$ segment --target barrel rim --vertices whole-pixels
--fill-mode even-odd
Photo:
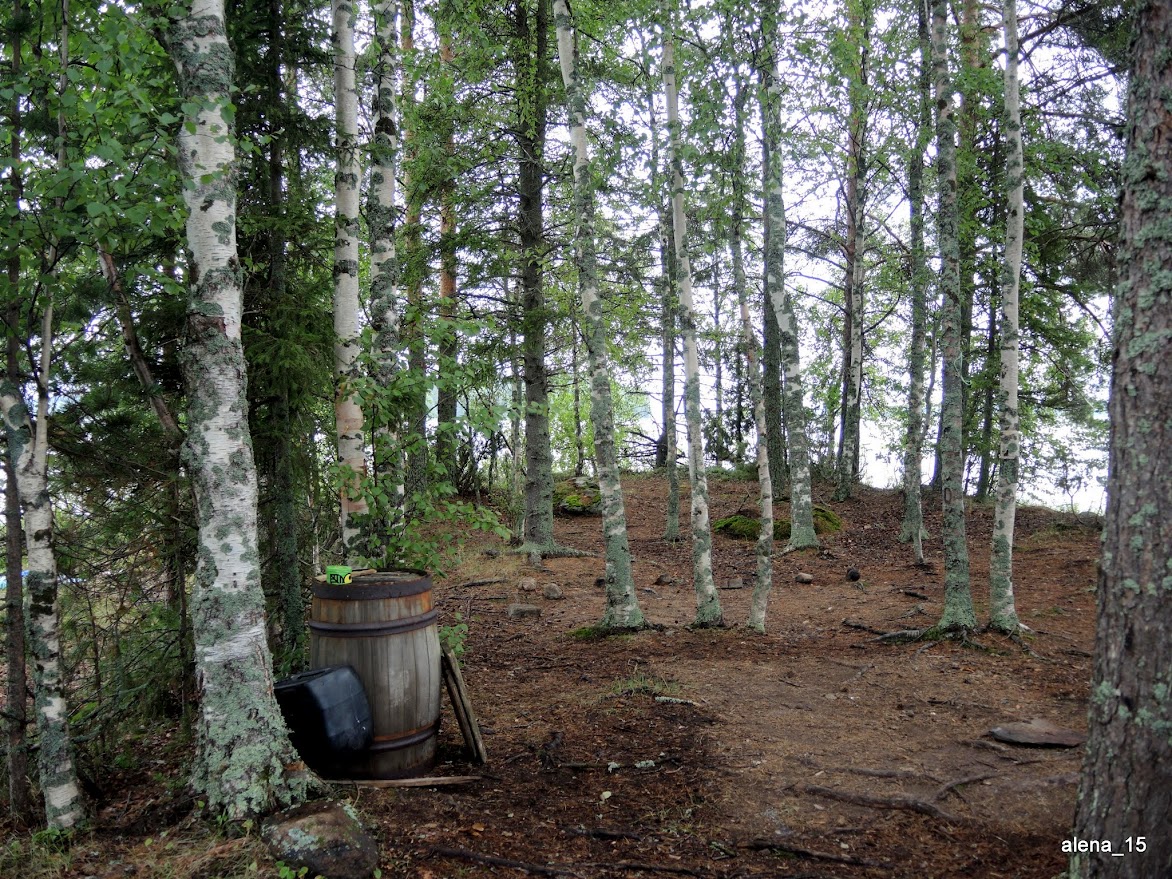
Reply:
[[[430,592],[432,586],[430,577],[425,570],[407,568],[361,575],[354,578],[350,584],[342,585],[331,585],[327,583],[317,582],[313,583],[312,593],[314,597],[333,600],[364,600],[386,598],[398,598]],[[404,574],[414,575],[413,580],[394,576]]]

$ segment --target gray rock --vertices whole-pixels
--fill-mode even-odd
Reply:
[[[560,600],[564,598],[564,595],[560,585],[554,582],[549,582],[543,585],[542,593],[544,598],[548,600]]]
[[[738,590],[744,588],[744,583],[742,577],[732,577],[725,581],[720,587],[721,589],[730,590]]]
[[[309,876],[321,875],[334,879],[370,879],[379,862],[376,841],[364,829],[349,805],[333,801],[314,801],[277,813],[263,824],[262,837],[275,857],[297,869],[305,867]]]
[[[521,592],[535,592],[537,589],[537,580],[531,577],[526,577],[520,579],[517,583],[517,589]]]
[[[795,582],[803,584],[810,584],[814,582],[814,577],[808,573],[798,572],[795,577]]]
[[[541,610],[537,605],[518,603],[513,603],[507,606],[507,616],[512,619],[536,618],[541,616]]]

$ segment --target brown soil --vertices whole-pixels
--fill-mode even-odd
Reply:
[[[491,757],[480,784],[462,789],[362,793],[361,804],[381,828],[386,877],[523,875],[518,867],[492,866],[476,858],[500,858],[559,876],[1052,877],[1065,867],[1060,848],[1072,819],[1082,749],[1031,748],[997,743],[987,733],[1000,723],[1041,718],[1083,732],[1094,625],[1097,530],[1049,510],[1019,511],[1015,571],[1019,614],[1033,632],[1022,645],[985,633],[969,643],[877,643],[877,632],[923,628],[938,620],[942,607],[942,559],[932,543],[930,571],[910,565],[910,549],[897,541],[902,501],[897,493],[862,490],[855,501],[829,505],[844,518],[844,530],[824,538],[825,552],[777,558],[766,636],[744,628],[755,569],[753,543],[715,538],[717,584],[739,576],[745,588],[720,591],[727,629],[694,631],[690,543],[664,544],[665,490],[662,479],[630,477],[624,483],[639,600],[655,630],[598,641],[579,641],[571,633],[602,615],[601,558],[548,559],[542,572],[530,572],[519,560],[471,560],[436,587],[449,621],[458,610],[470,623],[465,674]],[[978,617],[984,618],[991,508],[974,505],[968,523]],[[713,519],[754,507],[755,483],[716,479],[710,483]],[[602,551],[598,518],[560,518],[556,539],[577,548]],[[444,732],[440,773],[469,773],[454,722]],[[518,599],[542,605],[540,620],[509,620],[505,606]],[[539,591],[549,581],[562,586],[564,601],[544,601]],[[507,583],[465,587],[461,582],[505,575]],[[536,595],[517,592],[523,577],[536,579]],[[815,576],[811,586],[794,583],[799,570]],[[928,511],[928,529],[939,535],[939,516]],[[863,574],[856,584],[844,575],[851,565]],[[656,691],[685,702],[656,701]]]
[[[361,790],[353,796],[380,836],[383,876],[419,879],[537,875],[591,877],[1008,877],[1050,879],[1065,868],[1061,848],[1072,820],[1082,748],[1035,748],[995,743],[988,731],[1001,723],[1039,718],[1083,732],[1093,640],[1098,528],[1061,514],[1031,507],[1019,511],[1015,571],[1019,614],[1032,631],[1021,643],[984,633],[969,642],[879,643],[877,633],[928,627],[941,616],[943,580],[938,540],[929,541],[930,569],[913,566],[909,547],[898,542],[901,495],[863,489],[854,501],[828,505],[844,518],[843,531],[824,537],[824,552],[777,557],[766,636],[745,628],[755,569],[753,543],[716,537],[714,553],[718,585],[739,577],[745,586],[720,592],[727,629],[694,630],[690,542],[664,543],[665,482],[655,477],[628,477],[624,485],[639,601],[654,629],[600,640],[582,640],[572,633],[600,620],[602,557],[549,559],[540,573],[508,553],[491,558],[470,545],[459,568],[435,583],[444,622],[468,621],[464,674],[490,755],[486,768],[470,765],[446,700],[437,775],[482,775],[477,784],[444,788]],[[142,866],[163,855],[160,830],[171,825],[173,875],[235,875],[258,859],[255,876],[278,875],[259,847],[201,831],[163,784],[182,778],[181,765],[106,779],[98,832],[73,857],[67,875],[156,875]],[[977,617],[984,618],[991,508],[973,504],[968,522]],[[713,519],[754,507],[756,483],[714,478],[710,483]],[[556,537],[567,546],[602,552],[599,518],[558,518]],[[505,607],[518,599],[542,606],[540,619],[511,620]],[[925,497],[927,528],[939,538],[938,495]],[[562,587],[564,600],[544,600],[540,590],[551,581]],[[814,575],[811,585],[795,584],[798,571]],[[536,580],[536,592],[520,591],[524,577]],[[845,576],[852,565],[862,572],[857,584]]]

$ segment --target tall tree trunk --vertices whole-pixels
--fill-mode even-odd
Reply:
[[[459,485],[459,468],[456,463],[458,374],[457,295],[456,211],[455,205],[456,181],[450,166],[455,154],[454,123],[450,116],[455,98],[451,93],[452,74],[440,74],[441,91],[437,103],[445,108],[441,124],[445,130],[444,146],[446,163],[443,180],[439,187],[440,212],[439,249],[440,253],[437,404],[436,461],[448,471],[448,480],[455,485]],[[437,13],[437,27],[440,33],[440,63],[450,67],[454,58],[449,24],[442,19],[449,6],[440,2]]]
[[[1155,879],[1172,875],[1172,835],[1167,832],[1172,806],[1172,605],[1169,599],[1172,567],[1172,520],[1167,511],[1172,490],[1172,452],[1168,418],[1172,408],[1172,241],[1172,142],[1168,135],[1172,128],[1172,67],[1168,63],[1168,48],[1172,43],[1172,4],[1166,0],[1142,0],[1137,2],[1128,106],[1128,149],[1121,175],[1123,186],[1117,266],[1120,274],[1112,310],[1115,317],[1112,382],[1108,419],[1111,429],[1106,517],[1098,592],[1098,619],[1088,738],[1074,824],[1074,836],[1080,840],[1110,840],[1122,857],[1092,853],[1072,855],[1069,874],[1074,879]]]
[[[6,539],[6,644],[7,766],[10,816],[18,826],[31,822],[33,808],[30,779],[28,774],[26,633],[23,601],[24,583],[22,572],[23,542],[20,500],[17,484],[17,448],[6,441],[5,450],[6,506],[5,517]],[[8,109],[9,125],[9,185],[14,212],[21,211],[23,192],[21,168],[21,146],[22,120],[20,97],[14,94]],[[6,307],[6,361],[4,382],[20,392],[20,342],[16,333],[20,315],[19,303],[15,299]],[[10,33],[10,71],[14,82],[19,81],[22,71],[22,43],[20,30],[14,27]],[[12,248],[6,262],[6,270],[10,291],[20,291],[21,257],[19,248]],[[13,0],[13,22],[20,21],[24,15],[22,0]]]
[[[859,474],[864,302],[865,200],[866,178],[865,148],[868,106],[868,64],[871,18],[870,0],[847,0],[848,42],[857,55],[851,57],[848,86],[849,102],[846,189],[846,214],[844,298],[843,381],[840,433],[835,499],[840,501],[849,498]]]
[[[574,150],[574,198],[576,221],[576,247],[585,336],[591,374],[591,409],[606,545],[606,586],[607,604],[600,627],[628,629],[643,627],[644,618],[639,606],[633,582],[625,510],[615,451],[610,373],[606,349],[607,335],[598,283],[595,243],[593,182],[585,123],[586,97],[580,75],[572,21],[567,0],[552,0],[561,72],[569,103],[571,139]]]
[[[179,134],[178,153],[184,181],[191,283],[183,363],[189,403],[188,434],[182,455],[194,482],[199,524],[199,557],[191,608],[201,706],[192,784],[205,795],[210,808],[235,820],[303,800],[307,776],[285,769],[296,762],[273,691],[272,664],[267,643],[257,541],[257,480],[248,428],[245,365],[241,340],[242,280],[236,245],[235,153],[230,98],[234,63],[226,35],[222,0],[197,0],[170,23],[167,46],[177,69],[183,103],[190,108]]]
[[[786,446],[783,401],[781,339],[777,317],[767,293],[763,294],[761,302],[763,317],[763,346],[761,357],[763,402],[767,428],[767,449],[771,476],[776,498],[788,483],[788,455]],[[763,158],[767,150],[763,145]]]
[[[919,115],[916,140],[909,157],[910,250],[911,268],[911,333],[909,357],[909,385],[907,426],[904,449],[903,476],[905,506],[899,540],[912,542],[916,565],[925,563],[922,540],[925,536],[921,498],[922,476],[921,467],[924,426],[927,308],[929,276],[924,240],[924,159],[932,129],[931,100],[931,60],[928,17],[926,5],[920,1],[917,5],[917,27],[920,61],[918,76]]]
[[[945,632],[974,630],[976,623],[969,584],[969,562],[965,531],[965,500],[963,488],[964,457],[961,438],[963,414],[962,384],[964,370],[962,336],[963,309],[959,270],[959,244],[957,230],[956,155],[956,128],[953,116],[953,87],[948,67],[947,46],[947,5],[945,0],[932,0],[932,57],[937,110],[936,121],[939,201],[937,238],[941,254],[942,327],[944,372],[941,438],[940,442],[945,578],[945,606],[938,628]]]
[[[335,177],[336,214],[335,221],[333,319],[335,336],[334,351],[336,389],[334,402],[337,434],[338,460],[343,469],[341,496],[341,518],[343,558],[358,560],[367,550],[362,546],[355,516],[367,513],[367,507],[360,495],[362,481],[366,475],[363,415],[352,384],[358,379],[357,360],[359,352],[359,240],[360,234],[359,203],[360,172],[358,151],[356,65],[354,34],[356,11],[351,0],[332,0],[332,40],[334,64],[336,164]]]
[[[685,361],[685,399],[688,430],[688,457],[691,482],[691,515],[694,582],[697,601],[696,626],[720,626],[723,621],[719,597],[715,587],[712,563],[712,542],[708,506],[708,494],[704,457],[700,400],[699,362],[696,335],[696,315],[693,301],[690,259],[688,253],[683,174],[679,145],[681,137],[674,53],[674,14],[664,41],[663,74],[667,105],[674,243],[678,272],[679,314]]]
[[[673,543],[680,539],[679,522],[679,484],[675,378],[676,355],[677,273],[673,249],[674,234],[670,205],[665,205],[663,198],[663,169],[660,156],[660,135],[651,76],[652,63],[645,35],[641,35],[641,52],[647,74],[644,98],[650,132],[650,162],[651,191],[658,219],[658,240],[660,263],[660,275],[662,387],[661,414],[663,432],[657,451],[656,466],[664,468],[668,483],[664,540]]]
[[[756,545],[756,578],[749,611],[748,626],[758,632],[764,632],[768,602],[772,586],[773,524],[773,492],[768,447],[768,430],[764,402],[757,336],[754,330],[749,309],[748,286],[743,257],[743,227],[746,202],[745,179],[746,146],[744,108],[748,91],[738,79],[735,105],[735,136],[733,148],[733,201],[731,213],[731,240],[733,281],[740,313],[742,342],[748,365],[748,378],[757,434],[756,459],[758,476],[761,526]]]
[[[1018,307],[1024,226],[1024,156],[1021,127],[1018,69],[1018,30],[1016,0],[1003,0],[1003,18],[1006,51],[1005,82],[1005,127],[1008,150],[1006,178],[1007,190],[1007,216],[1005,254],[1001,290],[1001,367],[999,397],[1000,427],[996,498],[990,567],[990,626],[1001,631],[1016,632],[1021,627],[1015,607],[1012,578],[1013,543],[1020,450],[1018,406],[1019,336]]]
[[[306,642],[305,613],[299,557],[297,518],[299,499],[295,496],[292,416],[289,381],[280,378],[271,417],[274,425],[272,455],[272,545],[271,576],[277,587],[277,600],[281,624],[280,667],[289,672],[301,670]],[[273,303],[283,304],[288,294],[287,249],[284,195],[284,133],[275,133],[269,144],[268,171],[268,204],[271,212],[269,238],[270,290]],[[286,99],[282,77],[285,8],[282,0],[269,0],[269,30],[271,43],[266,61],[270,107],[284,112]]]
[[[515,7],[517,134],[519,153],[518,181],[521,261],[521,301],[525,395],[525,509],[524,544],[539,551],[553,549],[553,485],[546,357],[546,338],[550,322],[545,300],[543,273],[547,254],[543,212],[544,185],[546,176],[544,164],[548,97],[546,93],[549,26],[546,0],[536,0],[535,13],[530,17],[530,0],[522,0]]]
[[[791,532],[786,551],[819,547],[820,542],[814,530],[812,490],[799,350],[799,330],[790,295],[785,286],[784,266],[786,231],[780,85],[778,69],[779,39],[776,12],[767,8],[761,15],[762,36],[767,50],[758,72],[761,82],[761,108],[763,132],[764,194],[765,290],[768,304],[778,324],[783,374],[783,409],[789,458]]]
[[[374,5],[376,62],[373,105],[374,135],[371,151],[371,172],[367,210],[371,257],[370,280],[370,305],[374,355],[374,377],[377,387],[388,390],[396,386],[400,373],[402,307],[399,300],[395,213],[399,138],[397,123],[396,89],[399,69],[396,28],[398,0],[381,0]],[[382,527],[396,529],[402,526],[405,492],[401,421],[397,407],[391,406],[388,422],[372,426],[377,477],[390,489],[391,502]]]
[[[404,126],[404,189],[405,212],[403,236],[403,256],[400,275],[405,288],[407,308],[402,327],[408,351],[407,422],[404,439],[407,445],[404,483],[407,502],[414,496],[427,490],[429,479],[429,455],[426,438],[428,414],[426,364],[426,335],[424,330],[423,281],[427,270],[421,223],[423,186],[414,170],[417,153],[413,128]],[[405,65],[401,106],[404,119],[414,125],[415,90],[414,55],[415,0],[401,0],[401,48]]]
[[[52,283],[48,284],[42,311],[40,362],[36,369],[37,410],[35,428],[19,385],[8,375],[0,386],[0,403],[7,439],[9,460],[14,464],[15,488],[21,503],[29,572],[25,585],[27,644],[33,659],[34,708],[39,737],[38,772],[48,828],[68,830],[84,823],[84,808],[73,757],[61,663],[60,622],[57,567],[53,547],[54,520],[48,481],[48,430],[53,333]],[[63,94],[68,85],[65,73],[69,64],[68,1],[61,0],[60,62],[59,93]],[[64,114],[57,115],[57,166],[63,170],[67,160],[67,133]],[[57,243],[51,245],[40,270],[46,278],[55,274],[59,255]],[[63,199],[57,198],[53,209],[63,210]],[[19,264],[9,265],[16,270],[19,283]]]

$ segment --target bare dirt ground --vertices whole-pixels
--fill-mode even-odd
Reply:
[[[470,765],[446,698],[437,775],[478,774],[480,782],[461,787],[350,791],[382,845],[382,876],[436,879],[537,875],[591,877],[878,877],[1052,879],[1065,868],[1060,847],[1072,820],[1082,748],[1035,748],[996,743],[988,734],[995,725],[1038,718],[1084,732],[1094,626],[1097,526],[1033,507],[1019,510],[1015,570],[1019,615],[1032,631],[1022,645],[985,633],[970,643],[878,643],[876,633],[927,627],[940,617],[943,589],[937,495],[925,496],[930,570],[913,566],[909,547],[898,542],[901,495],[864,489],[849,503],[825,503],[844,518],[844,530],[824,538],[824,552],[778,557],[765,636],[744,628],[755,567],[752,543],[716,537],[714,551],[718,585],[740,577],[745,587],[720,591],[727,629],[694,631],[690,542],[662,542],[666,488],[659,477],[628,477],[624,482],[639,600],[654,630],[599,640],[581,640],[571,633],[600,620],[602,557],[549,559],[540,573],[508,553],[491,558],[470,544],[460,566],[434,585],[445,623],[468,622],[464,674],[491,759],[485,768]],[[66,876],[277,876],[258,845],[198,830],[177,790],[183,766],[161,759],[154,771],[107,777],[96,832],[72,857]],[[984,619],[991,508],[973,504],[968,521],[975,603]],[[714,519],[755,505],[756,483],[714,478],[710,483]],[[558,518],[556,539],[583,550],[602,551],[599,518]],[[542,606],[540,619],[510,620],[505,607],[518,599]],[[547,582],[559,584],[565,598],[548,601],[540,593]],[[809,586],[794,583],[799,570],[815,577]],[[519,591],[527,577],[536,579],[537,592]],[[852,565],[863,575],[855,584],[844,575]],[[165,875],[145,865],[170,861]]]
[[[588,876],[1053,877],[1065,867],[1060,848],[1071,822],[1082,749],[1031,748],[997,743],[987,733],[997,724],[1040,718],[1084,732],[1093,630],[1098,530],[1048,510],[1019,511],[1015,571],[1019,614],[1032,631],[1027,650],[1003,637],[981,634],[974,643],[878,643],[875,632],[926,627],[940,618],[943,560],[932,542],[933,571],[914,567],[908,547],[897,542],[902,496],[863,489],[855,501],[829,505],[844,518],[844,530],[824,538],[825,552],[778,558],[765,637],[744,628],[755,567],[752,543],[716,537],[717,584],[739,577],[745,588],[720,591],[727,629],[694,631],[690,543],[664,544],[665,482],[635,476],[624,481],[639,600],[656,630],[599,641],[577,641],[570,632],[598,621],[602,613],[601,558],[549,559],[536,575],[516,560],[471,560],[436,588],[449,621],[457,611],[470,621],[465,673],[491,756],[481,784],[465,789],[364,793],[361,804],[378,820],[385,852],[384,876],[423,877],[524,875],[519,868],[487,864],[493,857],[528,865],[531,874]],[[978,617],[984,617],[991,508],[974,505],[968,522]],[[754,506],[755,483],[712,480],[713,519]],[[602,550],[598,518],[558,519],[557,539],[583,549]],[[442,772],[468,772],[454,723],[443,734]],[[564,601],[516,592],[520,577],[561,585]],[[509,620],[505,605],[520,598],[543,606],[539,620]],[[929,531],[939,536],[936,495],[925,498]],[[464,582],[500,576],[506,583],[466,587]],[[793,582],[799,570],[815,576],[810,586]],[[844,576],[851,565],[863,574],[857,584]]]

